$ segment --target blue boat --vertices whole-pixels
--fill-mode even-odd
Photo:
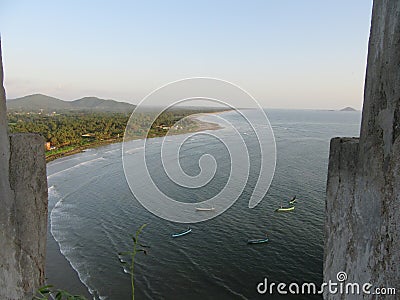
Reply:
[[[187,234],[191,232],[193,230],[189,227],[186,231],[179,233],[172,234],[172,236],[173,238],[182,236]]]
[[[268,242],[269,239],[267,238],[263,238],[265,239],[252,239],[247,241],[247,244],[259,244]]]

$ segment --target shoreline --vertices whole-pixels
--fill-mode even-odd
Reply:
[[[62,253],[59,247],[58,243],[53,236],[50,231],[50,221],[48,227],[48,231],[47,236],[45,272],[46,276],[46,284],[52,285],[55,289],[59,289],[64,290],[74,295],[80,295],[86,297],[86,299],[93,299],[93,297],[90,293],[88,287],[80,280],[78,272],[74,269],[70,263]]]
[[[121,138],[111,138],[106,140],[93,142],[82,146],[78,146],[72,149],[65,152],[50,155],[46,157],[46,163],[53,161],[59,158],[65,157],[83,152],[84,150],[96,148],[117,143],[121,143],[125,139]],[[172,130],[171,133],[167,132],[166,134],[173,135],[192,133],[207,130],[217,130],[223,128],[219,124],[215,123],[208,122],[202,121],[198,119],[202,114],[206,115],[207,114],[216,114],[222,112],[217,112],[213,113],[205,113],[190,115],[187,117],[192,119],[196,124],[196,126],[193,131],[192,129],[179,131]],[[149,139],[162,137],[164,136],[156,136],[154,137],[148,137]]]
[[[72,294],[85,296],[88,299],[94,299],[94,296],[90,294],[89,289],[80,279],[77,271],[72,266],[65,256],[62,253],[57,242],[51,233],[50,226],[51,228],[50,215],[51,211],[49,211],[48,222],[47,238],[45,267],[46,283],[51,285],[56,289],[64,290]],[[208,130],[216,130],[224,128],[216,123],[207,122],[197,119],[202,116],[200,114],[189,116],[197,123],[195,129],[190,131],[180,132],[172,135],[186,134]],[[124,141],[121,137],[118,141],[116,139],[105,141],[103,143],[94,145],[94,147],[79,147],[79,149],[75,149],[67,152],[50,160],[45,159],[47,163],[54,160],[83,152],[83,150],[104,146]]]

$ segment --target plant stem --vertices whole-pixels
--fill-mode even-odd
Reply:
[[[132,300],[134,300],[134,261],[136,253],[136,242],[134,242],[134,248],[132,253],[131,262],[131,280],[132,296]]]

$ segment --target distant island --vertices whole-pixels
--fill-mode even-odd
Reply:
[[[357,111],[357,110],[351,107],[346,107],[340,110],[341,111],[347,111],[348,112],[353,111]]]

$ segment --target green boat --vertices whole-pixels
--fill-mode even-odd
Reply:
[[[278,212],[282,212],[291,211],[295,209],[295,206],[284,207],[282,206],[279,208],[275,210]]]

